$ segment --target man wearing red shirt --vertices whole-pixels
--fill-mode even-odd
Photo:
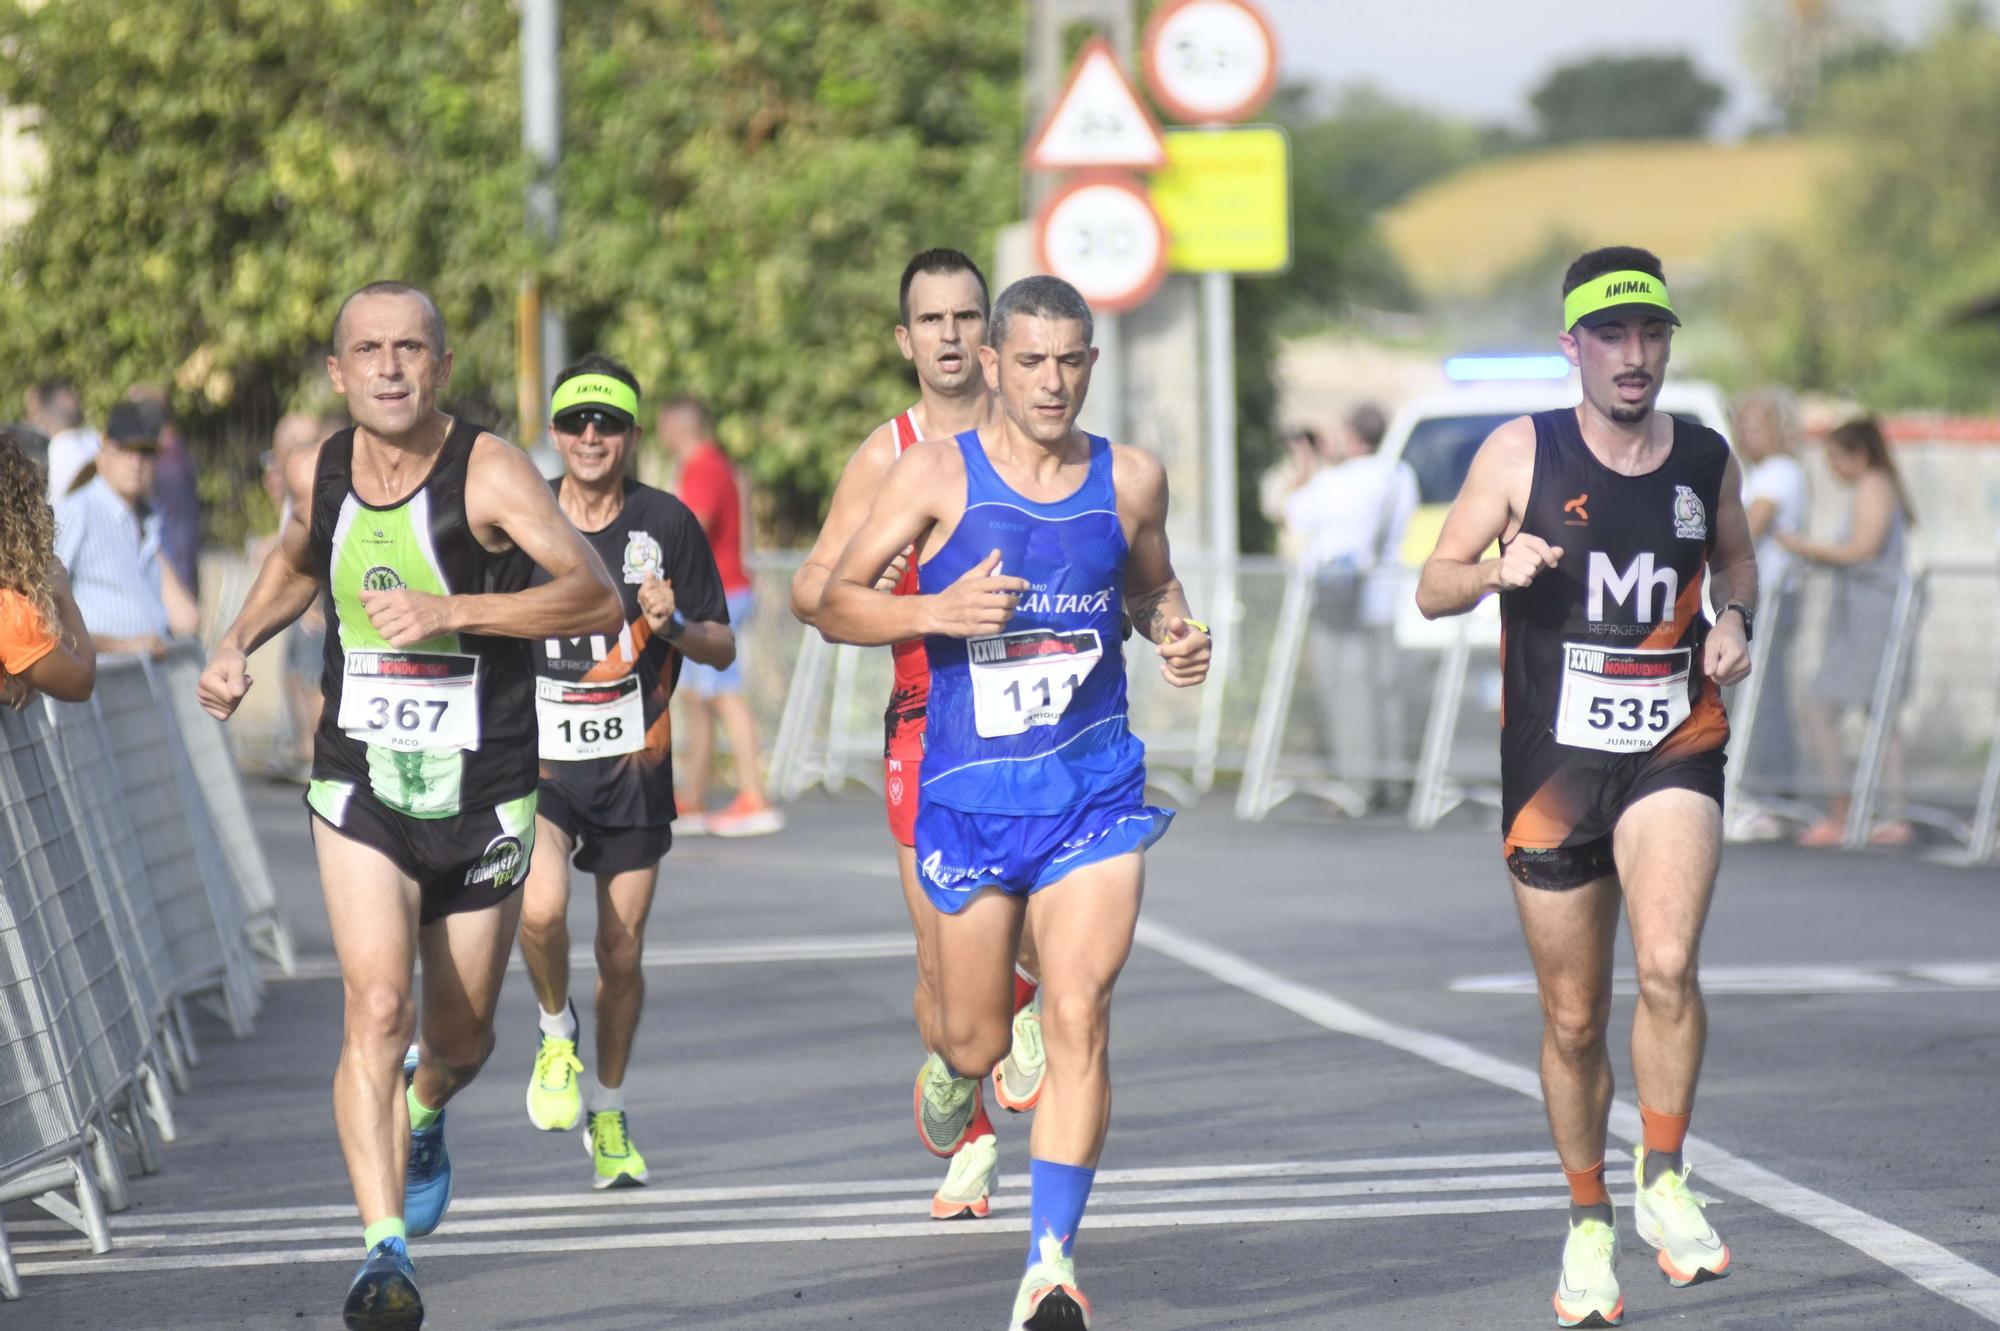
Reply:
[[[783,826],[783,815],[769,804],[761,781],[757,727],[743,694],[743,652],[753,609],[752,585],[743,563],[741,498],[733,465],[714,440],[712,414],[701,400],[685,396],[667,403],[658,415],[660,438],[669,456],[680,462],[679,496],[698,518],[712,549],[725,593],[730,624],[738,628],[739,654],[730,666],[719,670],[688,661],[680,681],[687,704],[687,760],[676,829],[682,836],[706,831],[725,836],[749,836],[775,832]],[[726,727],[738,774],[738,795],[728,807],[712,816],[705,813],[705,797],[717,715]]]

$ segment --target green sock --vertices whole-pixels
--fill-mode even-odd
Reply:
[[[412,1131],[422,1131],[431,1127],[440,1117],[442,1110],[429,1108],[421,1103],[417,1096],[413,1084],[406,1089],[406,1102],[408,1109]]]
[[[364,1249],[370,1251],[383,1240],[391,1237],[407,1240],[407,1229],[405,1221],[398,1217],[378,1221],[366,1227],[364,1234]]]

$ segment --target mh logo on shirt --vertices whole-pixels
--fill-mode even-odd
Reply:
[[[1670,567],[1656,569],[1653,552],[1642,552],[1621,571],[1615,569],[1609,557],[1601,551],[1591,551],[1589,556],[1587,613],[1591,622],[1602,622],[1605,618],[1605,600],[1607,591],[1612,601],[1622,606],[1632,599],[1635,623],[1672,622],[1675,618],[1679,588],[1677,571]],[[1654,590],[1661,592],[1660,613],[1652,613]]]

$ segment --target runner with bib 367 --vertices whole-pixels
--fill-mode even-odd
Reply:
[[[246,657],[321,598],[327,623],[323,710],[307,799],[321,881],[345,992],[343,1041],[334,1081],[334,1117],[363,1224],[366,1259],[348,1291],[343,1318],[350,1331],[406,1331],[424,1320],[406,1241],[435,1230],[452,1196],[452,1170],[444,1142],[444,1105],[477,1074],[493,1047],[492,1024],[533,849],[536,796],[534,693],[528,639],[618,632],[619,598],[602,564],[566,519],[524,452],[437,407],[452,364],[441,315],[425,293],[387,281],[358,290],[336,314],[328,372],[356,425],[286,461],[290,505],[278,542],[199,682],[203,707],[226,720],[250,688]],[[417,955],[424,957],[422,1005],[411,992]],[[551,580],[529,588],[535,566]],[[405,1060],[414,1027],[420,1043]]]

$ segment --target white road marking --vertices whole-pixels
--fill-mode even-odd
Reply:
[[[501,1216],[492,1218],[450,1216],[448,1236],[617,1228],[626,1229],[698,1224],[727,1225],[779,1216],[788,1221],[906,1218],[928,1201],[925,1193],[913,1193],[890,1200],[762,1207],[692,1208],[666,1206],[596,1207],[570,1213]],[[1097,1188],[1091,1199],[1093,1221],[1108,1208],[1166,1206],[1212,1206],[1220,1203],[1279,1202],[1436,1193],[1497,1192],[1546,1186],[1546,1171],[1428,1178],[1121,1191],[1116,1188]],[[350,1213],[344,1223],[228,1230],[177,1228],[170,1232],[120,1232],[116,1239],[119,1252],[252,1246],[352,1238],[356,1223]],[[12,1249],[18,1257],[81,1253],[77,1238],[19,1243]],[[991,1196],[996,1209],[1026,1208],[1030,1198],[1025,1188],[1002,1188]]]
[[[1383,1219],[1562,1210],[1568,1205],[1563,1197],[1542,1192],[1532,1195],[1181,1212],[1092,1215],[1090,1230],[1203,1227]],[[928,1220],[828,1226],[797,1226],[603,1234],[588,1240],[592,1251],[674,1248],[895,1238],[950,1238],[1027,1232],[1026,1216],[953,1223]],[[419,1261],[450,1257],[575,1253],[575,1238],[557,1237],[483,1241],[430,1238],[420,1241]],[[17,1267],[22,1276],[84,1275],[188,1269],[189,1257],[178,1255],[86,1257],[75,1261],[21,1262]],[[357,1263],[361,1256],[357,1239],[340,1247],[220,1253],[202,1258],[204,1269],[326,1263]]]
[[[1687,1149],[1706,1181],[1828,1235],[1991,1322],[2000,1325],[2000,1276],[1956,1255],[1935,1242],[1791,1181],[1692,1135]],[[1270,1002],[1328,1030],[1376,1042],[1536,1100],[1541,1098],[1538,1073],[1482,1052],[1458,1040],[1388,1022],[1320,990],[1292,981],[1240,956],[1151,921],[1140,920],[1137,941],[1219,981]],[[1611,1130],[1630,1142],[1640,1141],[1641,1125],[1636,1106],[1619,1099],[1612,1105]]]
[[[841,960],[870,960],[914,955],[914,938],[905,933],[817,936],[674,946],[651,949],[642,959],[647,969],[695,966]],[[264,976],[268,981],[333,979],[340,975],[337,959],[329,953],[298,957],[295,973],[288,976],[271,969]],[[595,955],[589,945],[572,948],[569,958],[573,967],[595,970]],[[525,965],[517,952],[509,962],[509,972],[522,972]]]
[[[451,1205],[452,1216],[769,1201],[794,1202],[809,1198],[849,1198],[882,1195],[930,1196],[935,1180],[914,1178],[811,1182],[707,1188],[648,1188],[597,1192],[580,1188],[557,1193],[456,1197]],[[1556,1156],[1550,1151],[1536,1151],[1158,1167],[1099,1170],[1095,1186],[1108,1189],[1130,1184],[1194,1183],[1269,1178],[1308,1178],[1423,1171],[1474,1171],[1556,1167]],[[113,1231],[224,1225],[282,1224],[321,1220],[353,1220],[355,1210],[350,1202],[315,1205],[140,1214],[128,1211],[108,1216]],[[74,1233],[72,1228],[54,1219],[9,1223],[9,1233]]]
[[[1920,964],[1780,965],[1741,967],[1703,965],[1701,972],[1702,991],[1711,995],[1812,995],[1971,992],[2000,990],[2000,963],[1990,962]],[[1534,974],[1520,972],[1458,978],[1449,985],[1453,992],[1534,996],[1537,992]],[[1623,997],[1637,993],[1636,975],[1628,968],[1614,972],[1614,992]]]

